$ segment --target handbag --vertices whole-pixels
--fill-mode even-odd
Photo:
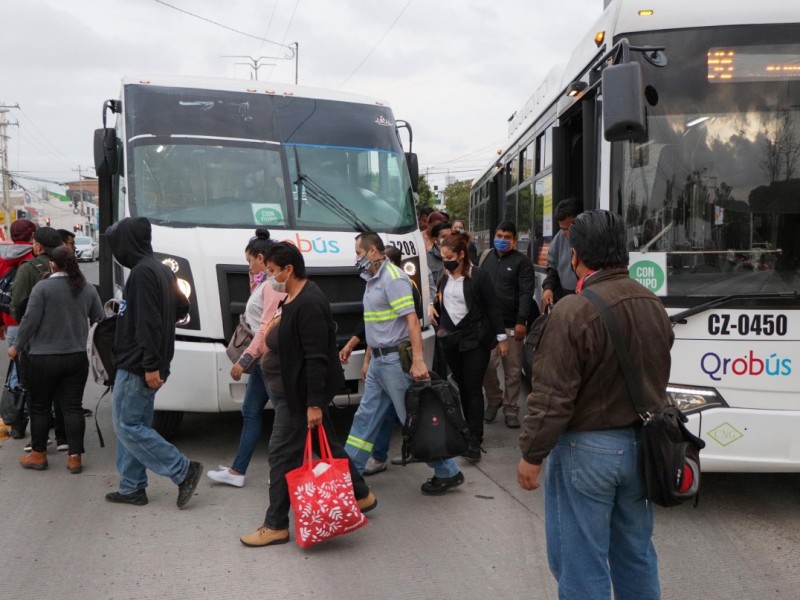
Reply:
[[[226,349],[226,353],[232,363],[237,363],[254,338],[254,334],[247,324],[244,315],[240,315],[240,321],[235,329]],[[256,365],[257,361],[252,361],[248,367],[243,372],[250,374]]]
[[[9,383],[13,365],[16,365],[16,360],[9,362],[7,374],[3,389],[2,395],[0,398],[0,418],[8,425],[13,425],[22,414],[24,410],[25,402],[27,391],[21,387],[11,388]],[[17,372],[19,372],[19,368],[17,364]]]
[[[641,371],[635,371],[629,354],[625,348],[617,322],[600,296],[591,290],[583,290],[582,294],[597,308],[611,339],[635,409],[642,421],[640,464],[647,499],[660,506],[669,507],[680,504],[694,497],[696,506],[701,474],[699,451],[705,447],[705,442],[687,429],[684,424],[688,421],[686,416],[666,399],[662,406],[654,410],[648,410],[643,400],[644,395]]]
[[[348,458],[332,458],[324,427],[317,426],[321,459],[316,461],[312,461],[312,429],[308,430],[303,465],[287,473],[286,477],[295,524],[295,539],[300,547],[306,548],[334,537],[352,532],[367,524],[367,519],[361,512],[354,494]]]

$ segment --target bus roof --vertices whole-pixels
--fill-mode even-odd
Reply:
[[[599,51],[595,43],[595,35],[601,31],[605,33],[605,46],[609,48],[617,36],[633,33],[653,31],[725,26],[782,23],[800,23],[800,14],[795,3],[784,0],[760,0],[756,3],[725,0],[671,0],[667,3],[654,0],[612,0],[591,28],[582,36],[576,39],[577,44],[566,65],[558,65],[550,71],[531,97],[525,102],[509,121],[508,136],[502,155],[514,150],[517,143],[528,131],[531,125],[562,96],[567,86],[582,75],[589,63],[598,55]],[[473,187],[485,179],[492,171],[498,159],[494,157],[481,174],[473,180]],[[597,0],[598,8],[602,0]]]
[[[273,82],[224,78],[185,76],[164,76],[142,77],[127,76],[122,79],[122,85],[146,85],[194,89],[220,90],[247,93],[264,93],[274,95],[280,95],[383,106],[389,107],[389,103],[376,98],[327,89]]]

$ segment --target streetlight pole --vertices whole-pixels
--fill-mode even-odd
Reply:
[[[6,241],[10,239],[10,219],[9,214],[10,208],[9,204],[10,200],[10,189],[8,167],[8,143],[9,137],[6,132],[9,124],[7,121],[7,114],[11,108],[19,108],[19,104],[12,106],[0,105],[0,153],[2,160],[0,163],[0,169],[2,169],[3,216],[3,228]]]

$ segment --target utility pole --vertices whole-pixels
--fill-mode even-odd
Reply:
[[[4,210],[3,227],[6,240],[10,240],[10,219],[9,212],[10,208],[9,204],[10,200],[10,179],[8,169],[8,144],[7,125],[17,125],[17,123],[7,123],[7,114],[11,108],[19,108],[18,104],[12,106],[0,104],[0,153],[2,161],[0,164],[2,174],[3,212]]]

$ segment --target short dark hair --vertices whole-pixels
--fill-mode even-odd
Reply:
[[[496,228],[495,233],[499,230],[511,232],[514,238],[518,237],[517,236],[517,228],[514,222],[510,221],[511,220],[507,220],[500,223]]]
[[[75,233],[65,229],[59,229],[57,230],[60,236],[63,243],[67,243],[70,238],[74,238],[76,237]]]
[[[379,252],[385,252],[385,246],[382,240],[378,234],[374,232],[364,232],[355,237],[358,243],[360,248],[368,252],[370,246],[374,245]]]
[[[429,236],[433,238],[438,238],[439,233],[444,229],[452,229],[452,224],[447,221],[437,223],[431,227],[429,232]]]
[[[559,202],[555,209],[554,217],[557,223],[571,217],[577,217],[580,212],[580,206],[577,200],[573,198],[569,198]]]
[[[570,234],[569,238],[573,248],[581,261],[590,269],[595,270],[618,267],[627,267],[629,258],[626,241],[626,229],[623,220],[615,214],[605,210],[590,210],[578,215],[570,227]]]
[[[430,206],[426,205],[419,209],[419,216],[425,216],[430,215],[433,211],[434,213],[434,208]]]
[[[390,245],[385,247],[385,254],[388,259],[395,265],[399,267],[401,266],[402,254],[401,250],[394,246]]]
[[[265,257],[265,262],[271,262],[283,269],[289,265],[293,266],[295,276],[299,279],[307,279],[304,260],[302,254],[296,246],[288,242],[275,242],[268,251]]]

